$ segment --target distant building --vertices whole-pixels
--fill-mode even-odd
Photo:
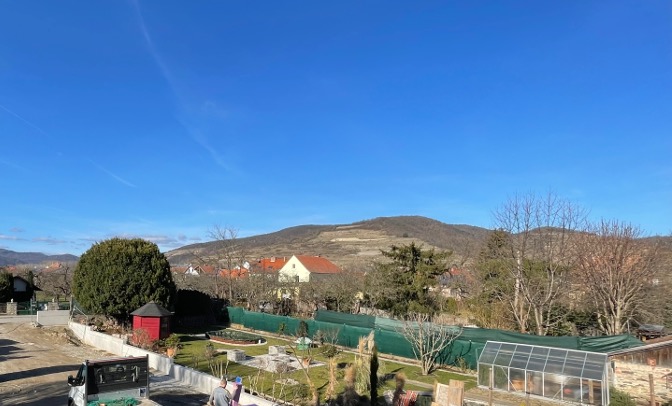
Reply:
[[[35,291],[40,291],[42,290],[32,284],[27,280],[20,276],[15,275],[13,278],[13,295],[12,299],[16,302],[24,302],[29,301],[33,299]]]
[[[278,277],[281,282],[296,282],[300,283],[314,281],[336,275],[341,274],[342,270],[336,265],[327,259],[319,256],[293,255],[287,262],[278,272]]]

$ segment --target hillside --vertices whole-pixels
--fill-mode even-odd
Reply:
[[[322,255],[343,268],[355,268],[365,266],[377,259],[381,258],[380,251],[388,249],[392,245],[407,244],[414,241],[427,248],[432,247],[443,250],[450,250],[454,252],[454,262],[459,263],[473,256],[489,233],[487,229],[465,225],[451,225],[420,216],[401,216],[397,217],[384,217],[343,225],[309,225],[293,227],[267,234],[238,239],[238,243],[243,246],[248,258],[252,260],[263,257],[288,257],[295,254]],[[188,264],[195,261],[197,257],[214,257],[217,241],[186,246],[165,253],[172,265]]]
[[[36,264],[41,264],[47,262],[76,262],[79,258],[76,256],[68,254],[56,255],[50,255],[34,252],[17,252],[9,250],[0,249],[0,266]]]

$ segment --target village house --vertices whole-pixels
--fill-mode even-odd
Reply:
[[[327,259],[319,256],[293,255],[278,272],[279,281],[284,282],[296,282],[301,283],[315,281],[343,273],[342,270],[336,265]]]

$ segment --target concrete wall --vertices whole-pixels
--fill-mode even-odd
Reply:
[[[68,325],[69,319],[69,310],[47,310],[45,311],[37,311],[37,315],[36,322],[41,325],[45,326]]]
[[[123,339],[98,332],[92,331],[89,326],[85,326],[78,323],[70,322],[69,327],[74,334],[84,343],[117,356],[148,356],[150,368],[161,372],[201,393],[209,395],[219,383],[219,378],[190,368],[175,364],[172,359],[164,355],[151,352],[126,344]],[[242,392],[240,398],[240,405],[272,406],[276,403]]]

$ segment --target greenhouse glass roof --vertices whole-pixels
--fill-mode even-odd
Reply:
[[[485,346],[478,360],[478,364],[490,364],[500,366],[561,375],[571,377],[598,380],[602,380],[607,360],[606,354],[583,351],[519,344],[488,341]]]

